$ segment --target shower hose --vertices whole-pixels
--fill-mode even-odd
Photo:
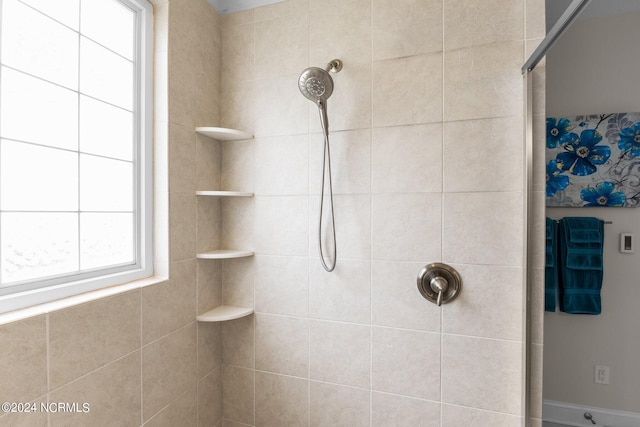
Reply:
[[[334,214],[334,206],[332,184],[331,164],[329,138],[328,131],[324,131],[323,161],[322,168],[322,185],[320,199],[320,209],[318,229],[318,239],[320,259],[323,267],[326,271],[330,272],[335,269],[337,259],[336,238]],[[333,257],[328,257],[328,264],[323,251],[322,236],[323,215],[325,199],[325,171],[328,172],[328,180],[329,198],[331,222],[332,241],[333,249]]]

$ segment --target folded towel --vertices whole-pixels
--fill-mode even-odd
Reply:
[[[546,254],[545,261],[545,311],[555,312],[556,308],[556,290],[558,286],[557,243],[557,222],[554,220],[547,217],[546,222],[545,250]]]
[[[561,219],[559,226],[560,267],[560,310],[567,313],[580,314],[601,314],[601,303],[600,290],[602,285],[603,271],[603,244],[604,232],[603,221],[596,218],[584,217],[569,217]]]

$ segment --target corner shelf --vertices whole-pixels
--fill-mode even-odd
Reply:
[[[200,259],[231,259],[236,258],[249,257],[254,255],[254,251],[244,250],[221,249],[200,253],[195,256]]]
[[[226,306],[222,305],[224,306],[219,306],[214,309],[207,312],[199,316],[197,316],[197,320],[203,322],[218,322],[232,320],[240,318],[251,315],[255,309],[244,307]]]
[[[200,191],[196,191],[196,195],[201,196],[226,197],[253,197],[254,193],[250,192],[226,191],[207,191],[204,190]]]
[[[211,138],[222,141],[243,140],[252,139],[253,135],[249,133],[242,131],[233,129],[216,127],[196,127],[196,132]]]

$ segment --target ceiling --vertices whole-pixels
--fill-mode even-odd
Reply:
[[[286,0],[207,0],[219,13],[224,14],[231,13],[263,6],[280,2],[284,1]]]

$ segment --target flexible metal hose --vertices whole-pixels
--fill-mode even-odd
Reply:
[[[320,209],[318,229],[318,239],[320,260],[324,269],[329,272],[333,271],[335,268],[337,259],[336,238],[334,212],[334,207],[331,172],[331,164],[329,138],[328,132],[325,128],[324,137],[322,175],[322,183],[320,203]],[[323,251],[322,238],[322,229],[324,205],[325,181],[325,171],[328,171],[328,180],[331,221],[331,225],[333,245],[333,257],[329,257],[329,264],[327,264]]]

